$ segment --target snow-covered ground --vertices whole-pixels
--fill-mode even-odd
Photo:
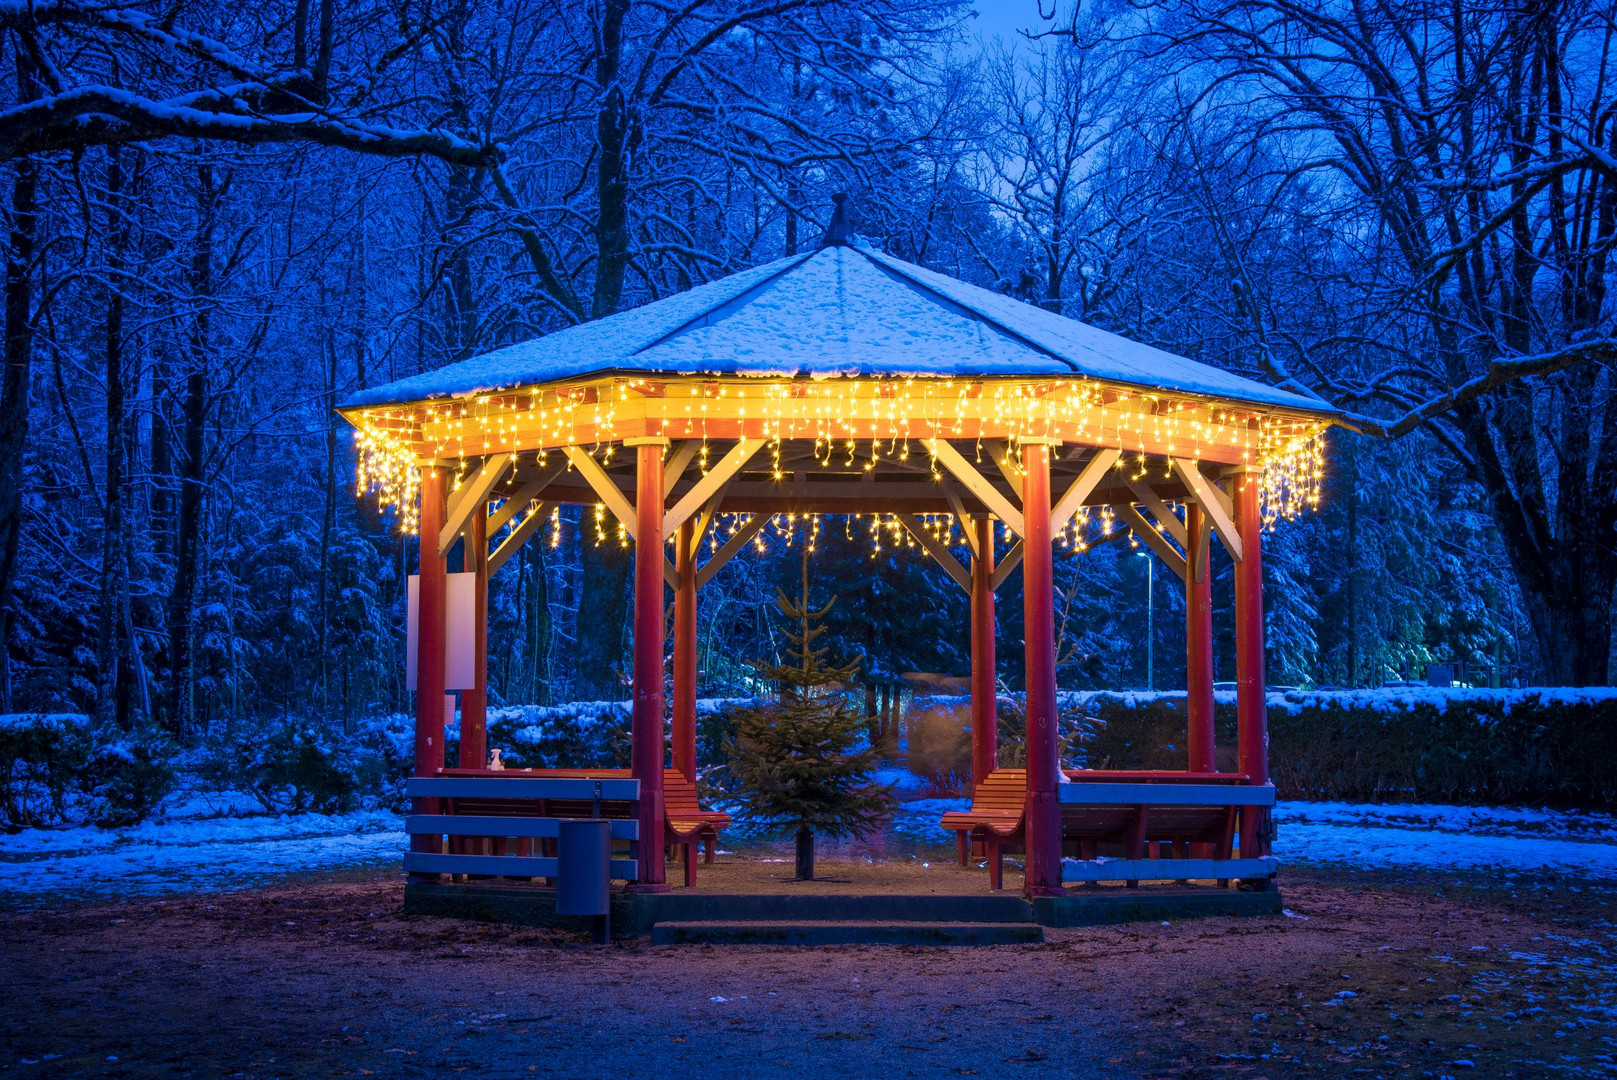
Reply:
[[[267,816],[252,813],[253,805],[244,799],[194,796],[171,806],[163,818],[125,829],[69,828],[0,835],[0,907],[31,907],[60,900],[84,900],[247,888],[295,875],[397,868],[405,840],[398,815],[367,810],[344,815]],[[1277,807],[1278,835],[1274,851],[1284,864],[1326,864],[1365,869],[1424,869],[1490,871],[1506,874],[1540,872],[1617,881],[1617,816],[1573,811],[1438,806],[1286,802]],[[937,826],[941,813],[969,805],[963,799],[920,799],[901,803],[890,830],[898,844],[952,845],[952,837]]]

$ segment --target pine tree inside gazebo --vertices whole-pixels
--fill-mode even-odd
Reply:
[[[1267,846],[1268,779],[1261,554],[1263,530],[1318,499],[1323,430],[1338,418],[1319,402],[1146,346],[897,260],[855,238],[839,205],[820,247],[614,316],[356,394],[340,410],[359,431],[362,488],[374,488],[421,537],[415,670],[417,777],[444,776],[445,693],[460,689],[462,775],[481,774],[486,752],[487,580],[566,503],[597,507],[634,546],[632,778],[639,781],[633,891],[666,891],[666,845],[684,845],[687,882],[694,879],[693,843],[710,842],[720,814],[702,820],[695,804],[696,616],[701,587],[774,516],[870,515],[905,530],[971,599],[973,810],[944,823],[989,855],[994,885],[1004,850],[1026,851],[1025,894],[1059,898],[1070,881],[1237,878],[1262,891],[1275,871]],[[1188,751],[1184,773],[1064,773],[1059,764],[1051,546],[1063,535],[1085,546],[1133,533],[1185,585]],[[996,770],[995,592],[1018,568],[1024,576],[1027,770]],[[1239,763],[1235,774],[1215,772],[1210,552],[1215,536],[1234,562]],[[474,851],[438,835],[415,836],[409,869],[419,878],[489,871],[486,840]],[[446,556],[462,544],[471,624],[452,628]],[[672,594],[672,746],[665,745],[665,604]],[[995,523],[1015,542],[996,560]]]

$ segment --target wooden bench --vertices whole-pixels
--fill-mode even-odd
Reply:
[[[701,810],[696,784],[679,770],[669,768],[664,771],[664,814],[666,842],[680,850],[684,867],[685,886],[692,887],[696,885],[696,866],[705,844],[705,862],[713,864],[719,831],[731,825],[731,816],[722,812]],[[611,768],[595,769],[508,769],[495,771],[483,769],[443,769],[439,775],[505,779],[536,777],[578,779],[621,779],[630,777],[630,770]],[[587,810],[581,814],[578,807],[559,804],[546,810],[564,816],[587,816]]]
[[[555,878],[557,858],[549,853],[533,854],[534,842],[554,844],[562,819],[598,816],[610,818],[612,839],[629,842],[629,858],[610,860],[614,879],[638,881],[639,781],[620,777],[594,778],[531,776],[507,779],[490,776],[440,776],[408,779],[405,793],[413,800],[426,800],[435,812],[407,814],[405,827],[413,842],[404,857],[405,871],[415,874],[457,874],[523,878]],[[515,853],[506,855],[506,842],[516,841]]]
[[[1274,861],[1234,860],[1230,857],[1244,807],[1273,806],[1273,787],[1253,787],[1245,774],[1191,773],[1161,771],[1067,770],[1059,791],[1063,852],[1078,856],[1063,862],[1063,880],[1079,881],[1220,879],[1272,876]],[[1003,888],[1003,855],[1025,849],[1024,817],[1027,781],[1025,769],[997,769],[976,788],[971,809],[943,814],[941,826],[956,833],[958,859],[965,866],[973,843],[983,843],[992,889]],[[1160,858],[1165,845],[1174,857]]]

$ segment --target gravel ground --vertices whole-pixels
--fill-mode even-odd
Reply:
[[[591,946],[555,932],[400,916],[401,884],[391,877],[178,899],[0,915],[0,959],[8,992],[0,998],[0,1067],[10,1075],[50,1077],[325,1077],[329,1076],[686,1077],[1046,1075],[1120,1078],[1170,1076],[1611,1076],[1617,984],[1609,889],[1544,882],[1504,890],[1450,877],[1320,875],[1288,877],[1284,886],[1289,916],[1050,931],[1045,945],[982,949]],[[870,865],[825,863],[825,876],[855,878]],[[734,872],[767,876],[769,863]]]

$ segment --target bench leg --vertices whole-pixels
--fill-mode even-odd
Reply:
[[[965,868],[968,864],[968,853],[969,843],[967,830],[956,830],[957,854],[958,865]]]
[[[717,839],[717,834],[715,833],[707,838],[705,852],[705,863],[710,865],[714,864]]]
[[[683,844],[684,880],[685,886],[689,888],[695,887],[697,876],[697,851],[699,843],[688,843]]]
[[[991,837],[987,840],[988,852],[988,865],[991,889],[996,891],[1003,890],[1003,866],[1001,846],[997,839]]]

